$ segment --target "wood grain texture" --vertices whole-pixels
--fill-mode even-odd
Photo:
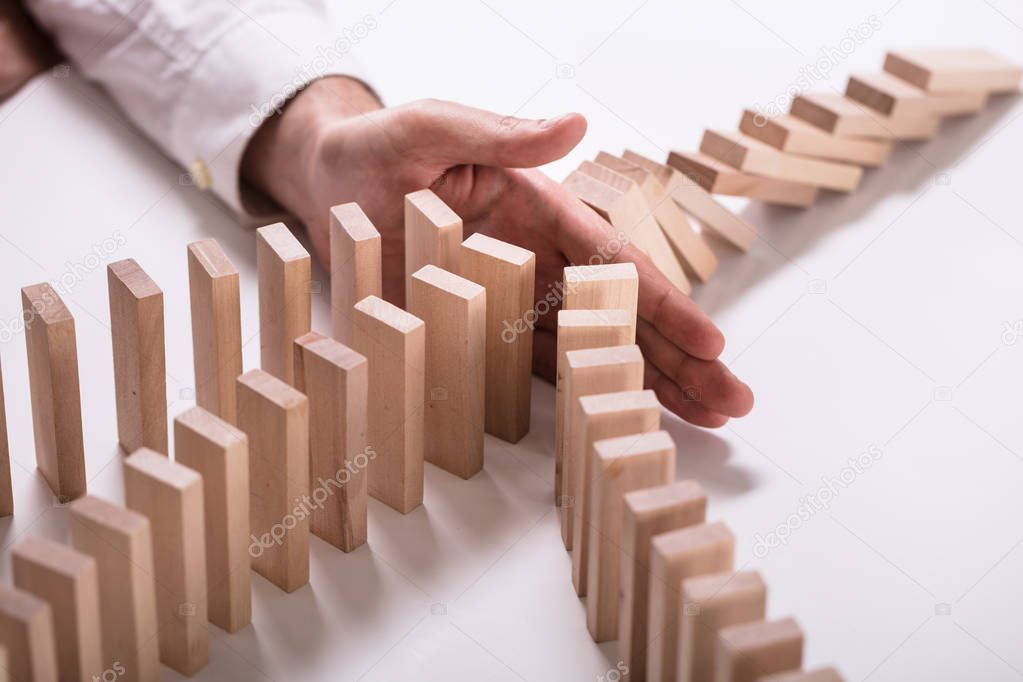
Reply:
[[[634,327],[638,308],[639,277],[635,264],[631,262],[577,266],[568,266],[563,269],[563,293],[562,310],[583,310],[620,309],[629,311],[632,316]]]
[[[894,51],[887,53],[884,65],[884,70],[929,92],[938,93],[954,93],[966,91],[980,91],[990,93],[1006,93],[1019,91],[1023,70],[1020,66],[986,50],[973,48],[925,48]]]
[[[938,130],[940,119],[935,116],[911,117],[886,117],[840,94],[828,92],[810,92],[797,95],[790,104],[790,114],[829,133],[840,136],[877,138],[892,140],[920,140],[932,138]]]
[[[147,517],[154,537],[153,553],[155,573],[160,661],[177,672],[191,677],[208,663],[206,548],[202,476],[194,470],[146,448],[141,448],[127,458],[124,465],[126,507]]]
[[[164,454],[168,454],[167,404],[164,315],[164,299],[162,291],[133,259],[125,259],[107,266],[118,436],[122,448],[127,454],[143,446]]]
[[[62,503],[85,495],[87,487],[85,465],[77,348],[74,319],[56,291],[47,283],[22,288],[22,297],[37,467],[53,493]]]
[[[188,244],[188,261],[196,404],[232,424],[236,423],[236,402],[235,381],[242,371],[239,273],[213,238]]]
[[[19,682],[56,682],[58,675],[56,651],[53,628],[53,618],[50,606],[47,602],[27,592],[0,584],[0,643],[7,651],[10,677]]]
[[[982,110],[987,102],[986,91],[974,90],[951,93],[930,93],[889,73],[852,74],[847,83],[846,96],[885,116],[906,118],[934,116],[945,117],[973,114]]]
[[[293,341],[311,329],[311,259],[309,253],[283,223],[277,223],[257,229],[257,259],[259,304],[261,368],[288,384],[294,385]]]
[[[807,207],[815,202],[818,192],[813,185],[783,179],[754,175],[740,171],[708,155],[697,152],[670,151],[667,163],[710,193],[747,197],[768,203],[798,207]]]
[[[405,300],[409,301],[412,275],[426,265],[433,265],[451,272],[459,272],[458,261],[463,234],[463,220],[435,194],[428,188],[405,195]]]
[[[740,124],[740,130],[747,135],[782,151],[795,154],[874,167],[883,165],[889,157],[892,147],[891,140],[839,136],[827,132],[790,114],[785,114],[772,117],[747,109],[743,114]]]
[[[14,514],[14,502],[8,431],[7,427],[2,368],[0,368],[0,517],[8,516]]]
[[[794,619],[786,618],[778,620],[753,622],[730,626],[720,630],[718,634],[714,682],[755,682],[770,674],[799,670],[802,664],[804,639],[802,631]]]
[[[485,408],[485,432],[515,444],[528,433],[530,425],[532,356],[533,342],[535,271],[535,254],[525,249],[490,237],[481,233],[475,233],[462,242],[460,258],[460,275],[486,289]]]
[[[382,244],[380,234],[356,202],[331,207],[330,212],[329,240],[330,246],[332,337],[342,343],[351,345],[352,341],[353,316],[352,307],[367,296],[382,297]]]

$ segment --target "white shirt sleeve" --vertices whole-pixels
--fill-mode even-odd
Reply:
[[[28,0],[28,6],[41,25],[53,35],[66,55],[89,78],[103,85],[132,121],[190,173],[197,187],[211,190],[237,211],[253,217],[273,212],[272,203],[240,182],[240,163],[247,144],[260,125],[307,83],[327,75],[346,75],[363,80],[362,71],[350,53],[356,44],[377,26],[371,15],[340,33],[333,31],[322,12],[301,0],[282,2],[249,0]]]

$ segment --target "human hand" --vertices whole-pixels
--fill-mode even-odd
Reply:
[[[19,3],[14,0],[0,0],[0,103],[16,93],[32,77],[56,64],[59,59],[59,54],[48,36],[42,33],[25,12]]]

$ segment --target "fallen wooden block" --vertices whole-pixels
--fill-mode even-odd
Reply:
[[[257,256],[260,332],[261,367],[270,374],[294,386],[293,341],[311,329],[311,256],[282,222],[257,229]]]
[[[200,407],[195,407],[177,416],[174,423],[175,461],[196,471],[202,476],[206,550],[207,609],[209,621],[231,634],[251,623],[251,580],[249,548],[250,525],[249,460],[248,438],[244,432]]]
[[[343,344],[312,331],[295,340],[295,370],[296,388],[307,395],[309,402],[310,489],[314,505],[310,521],[312,533],[345,552],[351,552],[367,541],[367,471],[370,461],[367,446],[368,420],[368,364],[366,358]]]
[[[621,570],[621,601],[619,619],[619,657],[628,669],[623,675],[623,680],[645,681],[647,664],[651,541],[653,537],[669,531],[704,523],[706,514],[707,498],[702,486],[694,479],[630,492],[624,495],[621,550],[624,554]]]
[[[596,468],[593,445],[597,441],[620,436],[639,435],[659,429],[661,406],[652,390],[639,390],[581,396],[573,407],[577,411],[574,418],[576,432],[572,442],[575,450],[565,456],[576,463],[572,535],[573,539],[572,572],[573,584],[579,596],[586,596],[589,583],[589,574],[591,527],[594,515],[593,485]]]
[[[929,92],[940,93],[953,93],[965,91],[980,91],[990,93],[1006,93],[1019,91],[1023,68],[983,49],[961,48],[946,48],[932,49],[924,48],[889,52],[886,56],[884,70]]]
[[[7,671],[15,681],[36,682],[55,682],[58,678],[58,673],[51,607],[47,602],[27,592],[0,584],[0,642],[9,654]]]
[[[367,296],[382,297],[382,248],[381,235],[356,202],[331,207],[329,235],[330,248],[332,331],[332,337],[345,344],[352,344],[352,307]]]
[[[309,512],[307,498],[309,490],[309,408],[306,396],[263,370],[255,369],[237,378],[238,404],[238,427],[248,435],[249,449],[250,531],[252,539],[249,549],[253,569],[285,592],[292,592],[309,582]]]
[[[804,93],[795,97],[790,106],[791,115],[834,135],[841,136],[905,140],[922,140],[932,138],[938,129],[941,120],[937,116],[905,117],[887,117],[871,110],[857,102],[837,93]]]
[[[90,556],[39,536],[29,536],[14,547],[11,553],[14,583],[17,588],[49,604],[51,610],[59,678],[69,680],[92,680],[101,676],[105,670],[100,635],[101,629],[98,573],[96,561]]]
[[[75,324],[71,314],[55,290],[47,282],[22,288],[22,297],[37,467],[59,502],[67,502],[85,494],[87,489]]]
[[[367,358],[369,375],[369,423],[368,444],[377,454],[369,466],[368,485],[369,494],[404,515],[422,504],[424,475],[425,339],[425,326],[422,320],[375,296],[369,296],[354,306],[353,348]]]
[[[463,220],[429,188],[405,195],[405,296],[407,301],[410,296],[412,275],[426,265],[433,265],[451,272],[459,272],[458,260],[463,233]]]
[[[780,620],[751,622],[727,627],[719,630],[716,652],[716,673],[715,682],[755,682],[770,674],[788,671],[797,671],[802,665],[804,635],[796,621],[790,618]]]
[[[208,239],[188,244],[188,261],[196,404],[232,424],[236,423],[236,406],[235,381],[242,371],[239,277],[238,271],[223,252],[216,240]]]
[[[671,151],[668,158],[668,164],[709,192],[717,194],[743,196],[774,204],[801,207],[811,206],[818,196],[817,188],[809,184],[782,179],[749,174],[739,171],[707,154]]]
[[[854,75],[849,78],[846,90],[846,96],[886,116],[896,117],[956,116],[976,113],[983,109],[987,100],[987,93],[983,91],[968,91],[952,93],[929,93],[889,73],[880,73]]]
[[[696,682],[715,679],[715,660],[718,632],[723,628],[734,625],[764,620],[766,610],[767,588],[760,575],[755,570],[735,573],[729,571],[686,579],[682,582],[677,671],[679,682]]]
[[[724,131],[706,130],[701,141],[700,151],[738,169],[763,176],[798,182],[842,192],[850,192],[856,188],[862,175],[862,167],[786,154],[745,135]]]
[[[741,119],[740,130],[747,135],[782,151],[794,154],[875,167],[883,165],[889,157],[892,145],[889,140],[840,136],[828,133],[790,114],[769,117],[747,109]]]
[[[124,465],[125,498],[127,507],[147,517],[154,537],[153,554],[155,572],[160,661],[174,670],[188,676],[193,675],[206,665],[208,660],[206,549],[202,477],[194,470],[146,448],[141,448],[127,458]]]
[[[587,612],[587,626],[595,642],[602,642],[618,638],[619,628],[620,567],[629,557],[622,549],[622,528],[624,497],[629,492],[671,483],[675,476],[675,444],[666,431],[656,431],[645,434],[625,436],[597,441],[593,443],[592,524],[589,529],[589,569],[586,606]]]
[[[133,259],[124,259],[107,266],[118,435],[122,449],[129,453],[143,446],[164,454],[168,452],[164,308],[163,292]]]
[[[94,558],[98,567],[102,627],[101,638],[104,664],[110,665],[117,661],[125,670],[119,679],[135,682],[154,682],[160,679],[157,614],[152,534],[149,519],[142,515],[92,496],[87,496],[76,501],[70,507],[71,538],[75,549]]]
[[[14,503],[8,435],[2,373],[2,368],[0,368],[0,517],[8,516],[14,514]]]
[[[461,276],[480,285],[486,290],[485,407],[485,432],[515,444],[529,432],[530,424],[533,330],[537,315],[534,305],[535,271],[535,254],[523,248],[492,238],[481,233],[475,233],[462,242],[460,258]]]
[[[759,678],[758,682],[844,682],[844,678],[840,675],[836,669],[832,667],[824,667],[809,671],[793,671],[780,673]]]
[[[647,675],[650,680],[675,680],[677,675],[679,630],[682,582],[688,578],[706,574],[733,570],[735,537],[724,523],[715,522],[687,527],[657,535],[651,541],[648,624]]]

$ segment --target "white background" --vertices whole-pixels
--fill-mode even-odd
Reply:
[[[769,615],[795,615],[807,633],[806,663],[835,663],[849,680],[1014,680],[1023,676],[1023,555],[1021,343],[1007,330],[1023,318],[1023,211],[1018,166],[1023,145],[1023,104],[1005,97],[974,118],[944,123],[937,140],[902,147],[851,196],[827,196],[806,212],[738,206],[764,235],[748,255],[726,253],[713,281],[694,292],[729,338],[724,358],[758,395],[754,413],[714,433],[691,428],[665,414],[664,425],[677,440],[679,478],[697,477],[709,492],[711,518],[725,520],[738,535],[738,566],[762,571],[770,586]],[[370,0],[332,8],[339,29],[371,15],[376,25],[357,52],[389,103],[439,96],[533,118],[577,109],[590,119],[590,132],[577,150],[548,170],[557,179],[600,149],[632,148],[662,159],[669,148],[695,148],[704,126],[733,127],[743,107],[773,101],[823,54],[874,15],[881,26],[846,55],[831,51],[830,76],[814,87],[841,89],[849,72],[879,68],[886,48],[921,45],[981,45],[1023,63],[1023,7],[1011,0],[862,2],[540,2]],[[586,632],[583,605],[574,595],[551,501],[552,389],[536,381],[532,433],[516,447],[488,438],[486,470],[467,483],[428,466],[425,506],[405,518],[371,501],[369,545],[347,556],[314,539],[311,584],[289,596],[254,576],[254,626],[231,637],[212,627],[211,663],[196,680],[595,680],[617,663],[616,643],[594,646]],[[73,77],[40,79],[0,110],[0,338],[17,503],[16,517],[0,521],[3,575],[9,579],[9,547],[27,532],[66,537],[66,510],[53,506],[34,464],[23,333],[17,329],[20,286],[69,276],[68,304],[76,315],[90,491],[121,501],[122,472],[116,442],[105,262],[134,256],[165,290],[170,414],[186,409],[192,373],[185,244],[200,237],[216,236],[241,270],[246,368],[258,363],[254,240],[216,201],[179,182],[179,171],[123,120],[103,94]],[[770,534],[853,458],[875,446],[879,458],[764,558],[755,556],[756,537]],[[315,327],[327,329],[327,301],[315,299]]]

